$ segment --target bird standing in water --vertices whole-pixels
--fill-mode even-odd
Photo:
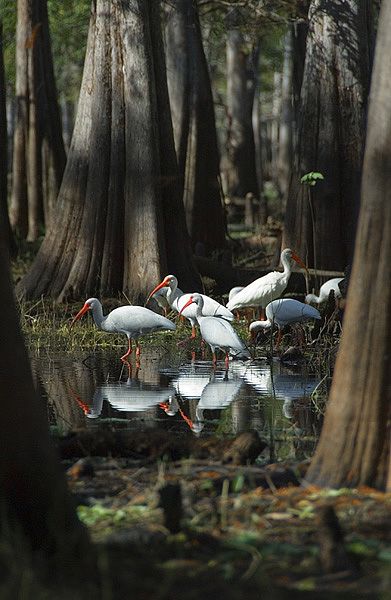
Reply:
[[[94,298],[89,298],[85,303],[82,308],[73,319],[71,326],[87,312],[91,309],[95,325],[104,331],[111,333],[122,333],[126,335],[128,339],[128,350],[121,358],[124,362],[132,352],[132,339],[136,339],[136,358],[139,358],[141,350],[137,340],[141,336],[160,330],[175,330],[176,326],[172,321],[146,308],[139,306],[123,306],[115,309],[106,316],[103,315],[102,305],[98,299]]]
[[[196,338],[196,333],[195,326],[197,321],[196,316],[196,307],[191,305],[188,301],[192,294],[183,292],[178,287],[178,279],[173,275],[167,275],[159,285],[155,287],[153,291],[149,295],[145,304],[147,304],[151,297],[163,288],[168,288],[166,298],[170,306],[176,311],[188,319],[192,327],[192,333],[191,338]],[[199,294],[203,299],[202,316],[208,316],[221,317],[229,321],[234,319],[233,313],[215,300],[203,294]]]
[[[208,343],[212,351],[213,363],[216,363],[216,347],[226,352],[225,360],[226,366],[228,366],[229,354],[241,358],[251,358],[250,352],[243,341],[239,337],[229,322],[222,318],[211,316],[204,316],[203,312],[204,300],[201,294],[193,293],[190,297],[179,313],[180,314],[193,303],[196,308],[195,317],[199,323],[202,338]]]
[[[251,323],[249,328],[253,339],[257,332],[263,329],[268,329],[272,327],[273,323],[277,324],[279,331],[276,347],[278,346],[282,335],[282,329],[286,326],[294,323],[303,322],[312,319],[321,319],[321,315],[317,309],[311,306],[295,300],[287,298],[281,298],[268,304],[265,311],[267,319],[263,321],[255,321]]]

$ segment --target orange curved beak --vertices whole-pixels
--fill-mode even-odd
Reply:
[[[308,275],[308,269],[304,262],[301,259],[297,254],[293,252],[292,255],[292,257],[299,266],[304,269],[307,273]]]
[[[87,311],[91,309],[90,304],[89,306],[86,302],[80,311],[79,311],[72,321],[70,327],[72,327],[76,321],[80,319]]]
[[[145,300],[144,306],[146,306],[154,294],[158,291],[164,287],[168,287],[169,285],[169,283],[165,278],[160,284],[156,286],[148,296],[146,302]]]
[[[193,303],[193,297],[191,296],[184,306],[182,308],[180,311],[178,316],[180,316],[185,309],[190,305]]]

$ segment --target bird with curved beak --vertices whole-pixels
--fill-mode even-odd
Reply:
[[[76,315],[71,323],[71,327],[87,312],[91,309],[95,325],[104,331],[112,333],[121,333],[126,335],[128,339],[128,350],[120,359],[126,361],[128,357],[132,352],[132,339],[136,339],[136,358],[139,359],[141,350],[137,340],[140,336],[160,330],[175,330],[176,326],[172,321],[146,308],[139,306],[123,306],[115,309],[105,316],[103,314],[102,306],[99,300],[95,298],[89,298],[85,303],[81,309]]]
[[[272,301],[279,298],[287,286],[292,270],[292,261],[294,261],[308,273],[308,269],[301,259],[290,249],[284,249],[281,254],[281,262],[284,268],[283,272],[274,271],[266,275],[255,280],[233,296],[226,306],[230,310],[241,309],[247,307],[260,307],[263,309]]]
[[[274,322],[278,327],[278,336],[276,346],[277,348],[281,340],[283,328],[287,325],[304,322],[313,319],[321,319],[321,315],[317,309],[309,305],[290,298],[281,298],[268,304],[266,308],[266,315],[267,319],[263,321],[255,321],[251,323],[249,329],[253,340],[255,340],[256,334],[261,330],[272,328]]]
[[[245,344],[239,337],[229,322],[221,318],[210,316],[204,316],[203,313],[204,300],[202,294],[194,293],[190,297],[179,312],[180,315],[187,307],[194,304],[196,308],[195,316],[198,322],[200,329],[202,338],[208,343],[212,351],[213,363],[216,364],[216,347],[225,351],[225,363],[228,368],[229,354],[239,358],[247,359],[251,357],[250,353]]]
[[[172,309],[181,314],[188,319],[192,327],[192,332],[191,339],[196,338],[196,331],[195,326],[197,321],[196,316],[196,308],[187,302],[192,294],[183,292],[178,287],[178,279],[173,275],[167,275],[152,291],[149,295],[145,303],[147,304],[154,294],[163,288],[168,288],[166,298]],[[203,300],[202,316],[207,316],[220,317],[227,320],[232,321],[234,317],[233,313],[215,300],[201,293]]]

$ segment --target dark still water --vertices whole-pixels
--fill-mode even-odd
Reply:
[[[254,428],[268,443],[269,460],[302,459],[312,455],[321,426],[322,415],[319,408],[326,393],[326,383],[318,376],[284,366],[277,360],[271,364],[264,361],[231,361],[228,370],[221,361],[214,370],[211,361],[192,361],[177,357],[172,358],[158,350],[144,350],[141,359],[141,368],[137,369],[134,363],[128,366],[121,363],[117,356],[101,353],[78,357],[62,356],[57,358],[37,357],[31,359],[38,392],[46,402],[49,424],[59,432],[64,434],[74,429],[105,427],[144,431],[153,428],[168,430],[172,435],[229,436]]]

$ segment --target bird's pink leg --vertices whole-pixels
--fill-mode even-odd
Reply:
[[[128,339],[128,350],[121,358],[122,361],[126,361],[126,360],[130,354],[131,356],[132,350],[132,342],[130,336]]]
[[[196,330],[195,325],[192,325],[192,332],[190,338],[186,338],[186,339],[181,341],[176,344],[179,346],[187,345],[186,344],[187,342],[196,338]]]
[[[226,352],[225,359],[225,363],[226,369],[228,369],[229,363],[229,354],[227,350]]]
[[[215,366],[217,362],[217,360],[215,352],[212,352],[212,361]]]
[[[136,341],[136,349],[135,353],[136,357],[136,369],[139,370],[140,368],[140,364],[141,348],[138,343],[138,341]]]

